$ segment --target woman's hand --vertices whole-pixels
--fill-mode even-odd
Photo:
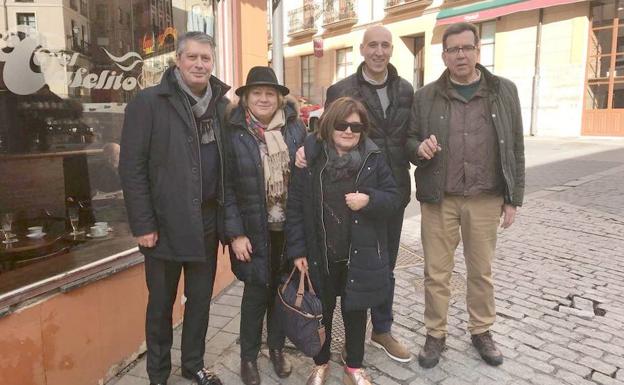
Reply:
[[[243,236],[238,236],[232,240],[231,245],[232,251],[238,260],[244,262],[251,262],[251,253],[253,252],[252,248],[251,243],[248,237],[241,235]]]
[[[345,194],[345,198],[347,206],[353,211],[357,211],[365,207],[369,202],[369,195],[362,193],[357,192]]]
[[[294,260],[294,264],[298,269],[301,272],[307,271],[308,269],[307,257],[301,257]]]

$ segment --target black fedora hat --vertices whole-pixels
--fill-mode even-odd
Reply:
[[[282,95],[286,96],[290,92],[288,88],[278,83],[277,78],[272,68],[264,66],[256,66],[251,68],[247,76],[246,84],[236,89],[235,92],[236,95],[241,96],[247,88],[255,86],[271,86],[277,89]]]

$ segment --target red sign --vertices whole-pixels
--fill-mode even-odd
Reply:
[[[314,56],[317,57],[323,57],[323,39],[321,38],[314,38],[313,41]]]

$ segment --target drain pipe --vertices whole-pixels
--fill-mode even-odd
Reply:
[[[4,15],[5,27],[6,31],[10,31],[9,30],[8,21],[8,13],[7,4],[7,0],[5,0],[3,1]],[[5,31],[1,31],[4,32],[6,32]]]
[[[536,40],[534,72],[532,87],[531,114],[530,135],[533,136],[537,135],[537,115],[539,104],[540,67],[541,57],[541,40],[544,8],[539,8],[539,19],[537,27]]]

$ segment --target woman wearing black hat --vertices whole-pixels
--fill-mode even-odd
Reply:
[[[290,90],[278,83],[273,70],[268,67],[254,67],[249,72],[245,85],[235,91],[240,100],[227,119],[230,143],[228,159],[229,175],[226,182],[225,203],[225,236],[230,242],[230,254],[233,270],[238,279],[245,282],[241,308],[240,340],[241,352],[241,378],[246,385],[259,384],[260,379],[256,362],[261,343],[262,324],[265,312],[268,316],[267,326],[270,357],[277,375],[282,378],[291,374],[291,364],[283,354],[284,336],[278,321],[271,316],[283,260],[285,211],[289,178],[296,151],[303,143],[306,131],[294,103],[285,99]]]

